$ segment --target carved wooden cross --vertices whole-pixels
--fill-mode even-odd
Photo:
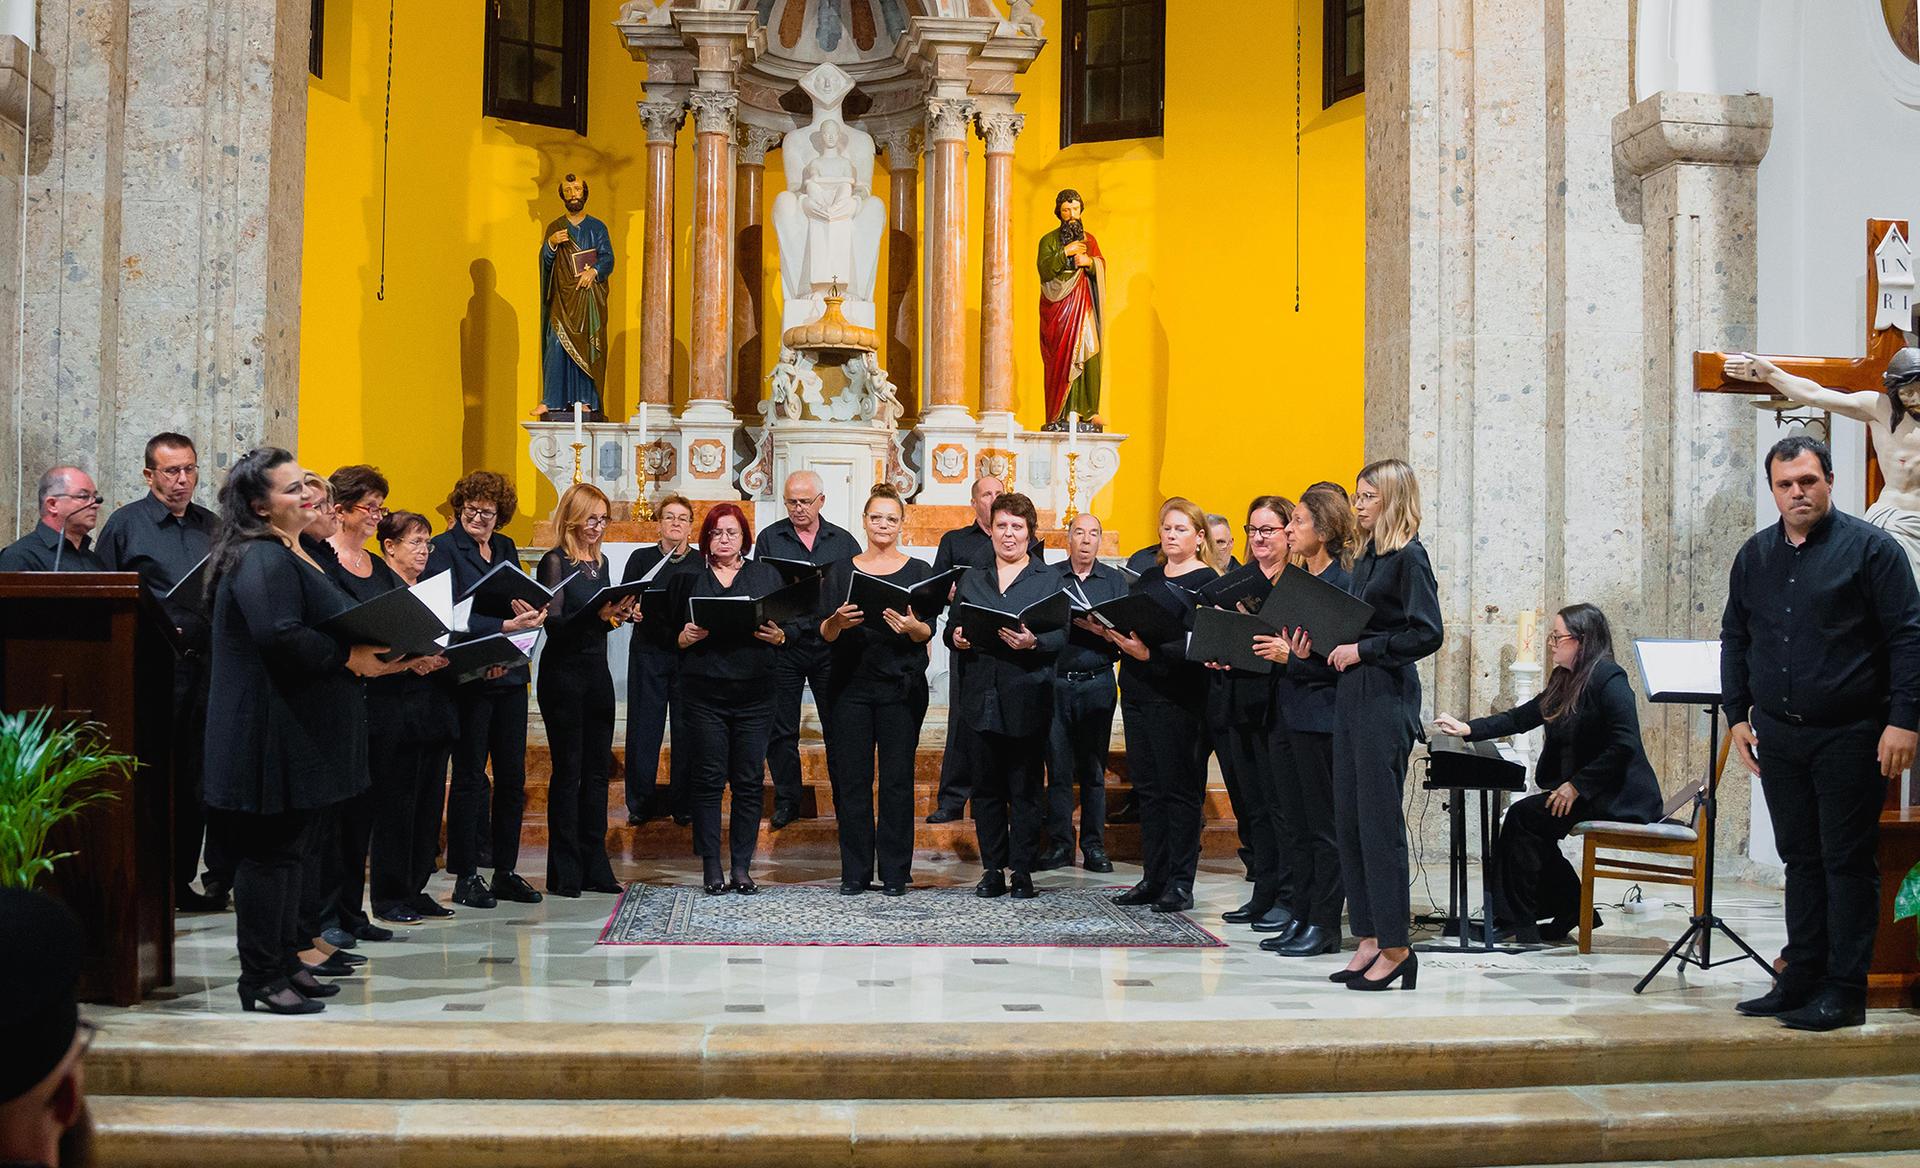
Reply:
[[[1885,367],[1906,342],[1900,327],[1912,322],[1913,271],[1908,220],[1868,219],[1866,232],[1867,284],[1866,345],[1864,357],[1766,356],[1777,367],[1830,389],[1882,392]],[[1735,393],[1750,397],[1781,397],[1760,383],[1730,380],[1725,375],[1726,353],[1698,351],[1694,353],[1694,387],[1699,392]],[[1884,483],[1869,440],[1866,463],[1868,470],[1866,500],[1872,503]]]

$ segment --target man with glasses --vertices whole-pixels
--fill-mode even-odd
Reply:
[[[1037,868],[1047,870],[1070,866],[1073,858],[1075,785],[1079,786],[1081,856],[1087,872],[1110,873],[1114,869],[1104,849],[1104,826],[1106,817],[1105,778],[1117,693],[1114,669],[1120,650],[1084,618],[1069,631],[1067,646],[1056,663],[1053,712],[1047,759],[1048,827],[1050,846]],[[1096,605],[1124,596],[1130,587],[1124,574],[1097,559],[1104,532],[1098,517],[1082,512],[1068,528],[1068,558],[1058,568],[1062,585],[1074,594],[1074,602]]]
[[[151,438],[146,446],[143,474],[150,493],[112,513],[101,530],[97,549],[109,570],[136,572],[153,595],[165,595],[208,555],[218,522],[214,512],[192,501],[199,479],[196,450],[190,437],[166,431]],[[174,885],[176,906],[183,911],[217,911],[225,907],[233,873],[215,839],[208,839],[204,895],[191,887],[205,835],[200,785],[210,659],[210,614],[197,588],[164,606],[177,631],[173,694],[176,731],[173,741],[174,807]]]
[[[91,534],[98,522],[103,499],[89,473],[74,466],[55,466],[41,476],[38,486],[39,523],[36,528],[0,552],[0,571],[19,572],[67,571],[72,572],[97,572],[109,570],[93,549]]]
[[[802,685],[812,688],[824,739],[828,720],[824,706],[830,652],[813,619],[803,618],[785,625],[787,640],[776,658],[776,687],[767,762],[775,790],[775,804],[770,826],[778,831],[798,816],[803,787],[798,749]],[[787,517],[768,526],[754,542],[754,558],[802,561],[825,567],[860,554],[860,545],[848,531],[821,517],[825,499],[822,481],[815,472],[802,470],[787,476],[783,492]]]
[[[680,654],[676,642],[681,626],[671,620],[641,621],[634,626],[628,653],[627,707],[624,787],[629,826],[639,826],[662,812],[654,799],[661,749],[669,724],[673,727],[667,808],[677,824],[692,823],[691,795],[686,782],[690,758],[681,729],[678,675]],[[692,552],[693,505],[683,495],[669,494],[657,504],[659,540],[655,546],[639,548],[628,557],[621,580],[626,583],[639,581],[654,573],[648,588],[665,588],[676,574],[699,571],[704,562]]]

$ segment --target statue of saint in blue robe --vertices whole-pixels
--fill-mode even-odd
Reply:
[[[547,224],[541,252],[543,406],[549,415],[571,414],[577,401],[589,415],[602,411],[607,349],[608,279],[615,265],[610,237],[604,222],[584,213],[576,224],[564,215]],[[596,275],[586,287],[579,286],[580,273],[591,271]],[[567,238],[556,247],[552,237],[565,230]]]

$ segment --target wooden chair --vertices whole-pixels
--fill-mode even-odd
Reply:
[[[1693,890],[1693,916],[1704,914],[1706,839],[1700,828],[1709,779],[1699,778],[1685,785],[1666,802],[1661,823],[1641,824],[1601,820],[1578,822],[1570,832],[1585,839],[1579,924],[1579,953],[1591,953],[1595,881],[1600,878],[1679,885]],[[1731,743],[1730,736],[1722,742],[1711,779],[1716,786],[1726,763]],[[1677,858],[1685,863],[1655,862],[1600,853],[1627,852]]]

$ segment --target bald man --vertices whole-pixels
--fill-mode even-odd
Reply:
[[[101,572],[109,569],[92,548],[91,533],[98,523],[103,500],[89,474],[75,466],[56,466],[41,476],[38,486],[38,526],[0,552],[0,572]]]

